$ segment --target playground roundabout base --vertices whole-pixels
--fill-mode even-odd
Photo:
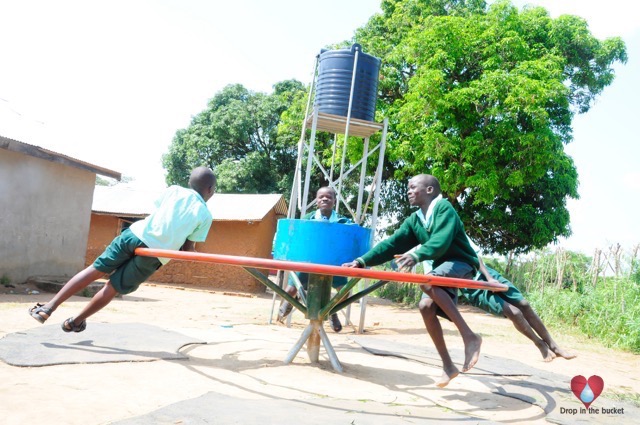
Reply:
[[[637,357],[600,348],[556,334],[557,339],[580,354],[576,360],[544,363],[533,345],[517,334],[510,322],[462,306],[463,314],[474,330],[483,333],[484,343],[481,358],[471,373],[460,375],[442,390],[434,385],[441,373],[438,359],[415,310],[371,301],[367,310],[366,332],[359,336],[351,324],[335,335],[326,322],[324,326],[345,370],[341,373],[335,372],[324,349],[320,348],[319,361],[313,364],[302,349],[289,365],[282,361],[308,322],[300,312],[293,312],[292,328],[268,323],[271,306],[271,295],[246,298],[199,290],[180,290],[159,285],[143,285],[140,290],[115,301],[89,321],[86,332],[66,335],[58,326],[64,319],[77,313],[88,300],[75,296],[57,310],[45,325],[40,325],[27,314],[28,306],[45,300],[51,295],[0,294],[0,341],[14,334],[40,331],[42,345],[61,338],[81,338],[96,347],[110,347],[103,355],[112,356],[113,362],[89,363],[81,362],[35,367],[12,366],[0,360],[0,392],[3,396],[0,413],[7,424],[31,423],[36,413],[52,423],[79,424],[249,424],[282,423],[297,417],[304,424],[432,424],[453,421],[465,423],[576,423],[576,416],[560,414],[560,409],[582,406],[569,390],[570,378],[578,374],[600,374],[608,387],[640,392],[631,370],[637,365]],[[149,361],[117,361],[122,346],[108,344],[108,329],[119,334],[120,343],[136,338],[142,352],[177,350],[182,358],[156,358]],[[150,345],[151,335],[134,331],[138,325],[180,335],[186,340],[198,343],[159,349]],[[634,423],[640,411],[603,394],[593,403],[599,407],[625,406],[625,414],[614,417],[617,424]],[[447,342],[457,365],[463,360],[459,335],[451,324],[443,322]],[[612,417],[592,415],[587,423],[607,423]],[[359,314],[356,302],[352,314]]]

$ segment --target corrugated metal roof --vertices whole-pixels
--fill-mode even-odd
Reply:
[[[23,142],[0,135],[0,148],[57,163],[85,170],[97,174],[121,180],[121,173],[76,159],[66,155],[62,154],[34,145]]]
[[[162,191],[142,190],[137,189],[124,185],[116,185],[114,186],[95,186],[92,207],[92,211],[96,213],[136,217],[142,217],[148,215],[154,208],[154,202],[160,195]]]
[[[279,194],[216,194],[207,202],[215,221],[260,221],[273,209],[278,216],[287,216],[287,205],[283,196]],[[92,211],[98,214],[103,214],[134,217],[142,217],[151,213],[155,207],[154,202],[161,195],[162,191],[144,190],[124,185],[117,185],[113,186],[95,186]]]
[[[276,216],[287,216],[287,206],[283,196],[279,194],[216,194],[207,202],[215,221],[258,221],[263,219],[270,210],[275,209]]]

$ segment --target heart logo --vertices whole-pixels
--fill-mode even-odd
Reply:
[[[604,381],[600,376],[594,375],[586,379],[583,375],[579,375],[572,378],[571,383],[571,389],[574,395],[588,408],[602,392],[604,385]]]

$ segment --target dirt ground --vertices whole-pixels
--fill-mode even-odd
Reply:
[[[453,413],[476,423],[575,423],[571,416],[557,416],[562,406],[576,406],[576,399],[567,391],[555,403],[554,412],[545,412],[540,403],[525,403],[513,397],[504,397],[498,402],[492,401],[501,390],[522,377],[497,376],[491,386],[472,374],[462,374],[443,390],[433,385],[440,375],[439,366],[400,358],[373,355],[354,342],[357,327],[346,325],[341,333],[335,334],[326,323],[325,328],[344,369],[343,374],[334,371],[322,347],[319,363],[311,364],[304,347],[288,366],[283,360],[308,323],[299,312],[294,314],[291,328],[269,321],[273,302],[270,294],[258,296],[145,284],[137,292],[115,300],[102,311],[90,319],[86,333],[90,331],[92,323],[146,323],[202,339],[208,344],[183,348],[189,360],[63,365],[40,367],[15,367],[0,361],[0,421],[4,424],[45,423],[62,424],[106,424],[144,416],[165,406],[213,392],[243,400],[251,407],[252,400],[305,401],[305,409],[339,405],[346,415],[345,423],[366,423],[348,420],[348,413],[355,411],[386,412],[396,418],[406,416],[403,423],[437,423],[450,420]],[[552,333],[560,345],[579,354],[575,360],[558,359],[544,364],[537,348],[513,328],[510,321],[488,315],[476,309],[462,306],[461,310],[471,327],[484,338],[479,367],[490,359],[514,359],[528,366],[569,378],[548,384],[568,391],[571,377],[598,375],[606,382],[603,397],[640,400],[639,356],[609,349],[585,338]],[[383,300],[370,299],[366,310],[364,335],[386,343],[389,347],[409,345],[433,350],[418,312]],[[20,285],[16,288],[0,288],[0,337],[41,326],[26,313],[29,306],[50,299],[50,294]],[[88,299],[74,296],[57,310],[47,324],[57,324],[78,312]],[[461,341],[452,323],[442,322],[450,350],[462,349]],[[611,419],[619,423],[638,423],[637,409]],[[358,324],[361,306],[354,303],[350,313],[351,320]],[[199,422],[175,420],[165,423],[223,423],[209,417]],[[296,418],[296,423],[318,423],[309,418]],[[250,423],[239,416],[236,424]]]

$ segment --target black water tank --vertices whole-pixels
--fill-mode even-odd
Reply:
[[[360,44],[354,44],[350,49],[330,50],[322,51],[319,56],[318,74],[314,106],[321,112],[347,117],[355,57],[358,51],[358,57],[351,113],[351,117],[368,121],[374,121],[377,96],[378,78],[381,61],[373,56],[363,53]]]

